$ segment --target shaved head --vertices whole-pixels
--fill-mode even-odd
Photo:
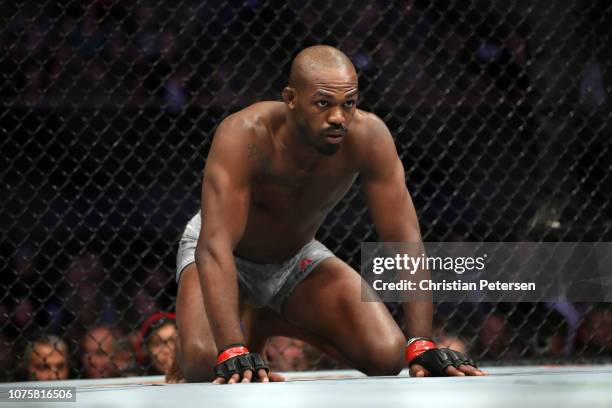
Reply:
[[[323,155],[331,155],[339,151],[342,141],[348,132],[348,127],[357,110],[356,106],[358,95],[358,78],[355,68],[347,56],[339,50],[330,46],[319,45],[304,49],[293,60],[290,73],[289,84],[283,90],[283,99],[287,108],[287,117],[292,134],[302,142],[302,146],[308,146]]]
[[[357,77],[355,69],[349,58],[342,52],[334,47],[322,45],[318,45],[306,48],[299,53],[292,62],[289,80],[289,86],[296,88],[312,81],[317,75],[330,70],[343,71],[348,75]]]

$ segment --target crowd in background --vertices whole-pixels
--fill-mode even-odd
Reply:
[[[137,274],[108,288],[104,278],[107,273],[99,255],[86,251],[76,254],[58,280],[52,280],[39,269],[32,248],[19,249],[9,269],[2,271],[2,286],[7,290],[0,299],[0,351],[0,371],[4,376],[3,380],[66,378],[101,378],[168,373],[175,358],[176,330],[173,313],[159,313],[173,308],[173,273],[162,268],[147,269],[144,278],[139,279]],[[491,362],[544,358],[562,360],[567,357],[612,357],[612,309],[607,305],[536,304],[525,303],[516,308],[480,304],[441,304],[436,308],[435,337],[441,346],[447,346]],[[297,371],[341,367],[337,363],[298,339],[275,337],[268,341],[265,354],[274,369],[282,371]]]
[[[529,24],[518,15],[502,15],[493,9],[487,11],[488,24],[482,21],[478,10],[462,9],[463,16],[443,12],[445,5],[413,0],[404,0],[393,6],[384,1],[353,1],[350,9],[329,5],[329,13],[296,2],[262,1],[183,1],[177,8],[151,1],[127,2],[98,0],[84,3],[74,2],[41,10],[28,4],[16,11],[7,6],[4,15],[5,27],[0,34],[0,71],[7,81],[0,91],[0,96],[17,104],[34,105],[66,105],[74,102],[91,104],[163,105],[167,110],[177,112],[186,106],[212,103],[239,104],[254,97],[278,98],[293,50],[315,43],[332,42],[349,55],[362,75],[362,89],[368,89],[369,98],[416,100],[424,98],[432,103],[442,100],[476,102],[502,95],[513,100],[520,99],[529,86],[527,71]],[[251,22],[255,16],[268,24],[265,28]]]
[[[156,320],[151,321],[140,330],[126,334],[109,326],[99,325],[91,327],[79,342],[75,353],[64,339],[55,335],[40,334],[30,339],[26,345],[18,371],[21,380],[61,380],[73,378],[78,375],[83,378],[107,378],[146,375],[168,374],[175,359],[176,327],[173,317],[157,315],[152,315]]]

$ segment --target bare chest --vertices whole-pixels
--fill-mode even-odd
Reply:
[[[303,170],[295,170],[282,165],[272,166],[257,176],[252,186],[251,196],[252,204],[258,208],[273,210],[282,213],[310,212],[315,213],[331,209],[343,197],[354,181],[357,174],[342,163]]]

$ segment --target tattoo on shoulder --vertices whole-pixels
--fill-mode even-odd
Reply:
[[[270,156],[254,143],[247,144],[248,157],[257,161],[260,166],[265,167],[269,165],[270,160]]]
[[[251,143],[247,145],[247,157],[250,159],[255,160],[260,171],[266,171],[270,166],[271,158],[269,154],[264,151],[255,143]]]
[[[251,143],[247,146],[248,156],[250,158],[260,158],[262,157],[262,153],[261,151],[255,143]]]

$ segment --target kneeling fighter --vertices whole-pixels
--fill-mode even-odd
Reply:
[[[268,337],[280,335],[301,339],[368,375],[397,375],[407,357],[413,375],[483,375],[470,359],[454,351],[437,348],[431,339],[432,302],[412,302],[403,304],[409,341],[404,335],[382,302],[361,302],[361,276],[313,237],[329,212],[340,201],[357,177],[361,177],[363,192],[378,234],[383,241],[421,242],[417,217],[405,183],[404,170],[389,130],[376,115],[357,109],[358,77],[350,60],[339,50],[326,46],[315,46],[302,50],[293,61],[288,85],[282,92],[283,102],[259,102],[227,117],[217,128],[207,160],[203,177],[201,210],[188,224],[180,243],[177,262],[178,293],[176,310],[179,336],[178,367],[188,382],[211,381],[218,383],[282,380],[279,375],[271,373],[260,354]]]

